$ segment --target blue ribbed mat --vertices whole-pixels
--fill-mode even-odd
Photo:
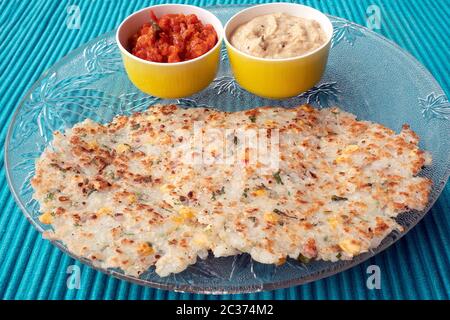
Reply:
[[[282,290],[253,294],[216,296],[185,294],[147,288],[118,280],[91,269],[75,261],[55,248],[41,237],[28,222],[15,204],[6,182],[2,148],[0,148],[0,298],[5,299],[450,299],[450,186],[447,187],[428,215],[408,234],[389,249],[357,267],[332,277],[309,284]],[[31,0],[0,0],[0,139],[4,142],[8,124],[18,103],[27,90],[38,78],[40,74],[73,49],[93,38],[113,29],[131,12],[158,2],[154,1],[108,0],[73,0],[69,1]],[[366,10],[372,5],[377,5],[381,11],[381,28],[378,32],[397,43],[412,54],[427,67],[449,96],[450,50],[450,0],[307,0],[298,2],[312,6],[324,12],[366,25]],[[381,290],[368,290],[366,286],[366,268],[373,263],[381,267]],[[67,289],[67,266],[74,264],[81,268],[81,289]],[[80,30],[67,28],[67,8],[71,5],[78,5],[81,13],[81,26]],[[189,1],[189,3],[202,6],[220,4],[262,3],[267,1]]]

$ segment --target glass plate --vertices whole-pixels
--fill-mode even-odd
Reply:
[[[212,84],[204,91],[188,98],[176,100],[163,100],[143,94],[134,87],[127,78],[114,39],[114,32],[107,33],[72,52],[43,74],[24,97],[15,113],[8,132],[5,145],[5,158],[8,181],[14,197],[26,216],[40,233],[48,227],[38,221],[38,203],[32,200],[30,181],[34,174],[34,161],[49,143],[53,131],[70,127],[86,118],[101,122],[110,121],[116,114],[129,114],[144,109],[155,103],[175,103],[192,108],[208,105],[222,110],[233,111],[264,105],[293,106],[307,102],[317,107],[337,105],[363,119],[378,122],[398,131],[403,123],[408,123],[421,139],[421,148],[430,151],[433,157],[433,164],[421,173],[433,180],[433,187],[428,206],[424,211],[407,213],[400,216],[397,221],[406,229],[404,233],[392,233],[373,251],[357,256],[353,260],[334,263],[321,261],[315,261],[305,265],[291,259],[281,266],[267,265],[254,262],[245,254],[232,257],[200,260],[182,273],[163,278],[157,276],[152,268],[138,278],[125,275],[119,270],[100,270],[116,277],[143,285],[171,290],[201,293],[243,293],[287,287],[312,281],[337,273],[360,263],[391,245],[412,228],[426,213],[440,194],[448,178],[450,170],[450,120],[450,105],[443,91],[430,73],[421,66],[414,58],[393,43],[365,28],[340,18],[331,17],[334,27],[333,42],[327,69],[322,81],[314,88],[294,98],[278,101],[259,98],[241,89],[231,74],[225,49],[222,50],[220,71]],[[224,23],[243,6],[210,7]],[[71,255],[61,242],[53,242],[57,247],[75,258],[91,266],[90,261]]]

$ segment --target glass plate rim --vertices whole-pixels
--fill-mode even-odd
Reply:
[[[194,285],[178,284],[168,284],[144,280],[126,275],[113,270],[103,269],[95,266],[88,260],[73,254],[59,241],[49,240],[50,243],[72,258],[96,270],[119,279],[123,280],[136,284],[159,289],[200,294],[236,294],[251,293],[286,288],[304,284],[319,280],[340,273],[356,266],[364,262],[385,250],[398,241],[419,223],[431,209],[441,194],[450,176],[450,162],[447,166],[443,180],[437,187],[437,195],[434,200],[429,202],[427,206],[421,213],[405,231],[397,234],[397,237],[392,241],[379,246],[368,252],[357,256],[352,260],[336,262],[342,265],[337,268],[327,268],[322,272],[313,274],[309,276],[281,281],[263,283],[259,286],[231,286],[227,289],[201,288]],[[115,32],[116,28],[92,39],[82,44],[62,57],[45,71],[40,76],[27,91],[19,102],[11,118],[5,139],[4,152],[5,171],[7,183],[16,203],[19,207],[26,218],[41,235],[44,230],[39,225],[34,222],[25,206],[22,202],[17,191],[13,186],[10,169],[10,164],[8,159],[9,153],[9,144],[14,126],[15,121],[25,102],[43,79],[54,70],[65,63],[72,55],[78,54],[84,50],[86,46],[103,38],[107,35]],[[412,63],[417,68],[426,75],[433,85],[444,93],[445,92],[430,71],[423,65],[410,53],[391,40],[361,25],[343,18],[327,14],[329,18],[354,26],[363,30],[372,36],[377,38],[400,53]],[[201,7],[208,9],[217,9],[229,7],[240,8],[246,8],[254,5],[237,4],[235,5],[209,5]]]

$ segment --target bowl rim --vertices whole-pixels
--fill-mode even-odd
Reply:
[[[296,61],[313,55],[320,51],[329,46],[332,40],[333,36],[333,26],[331,21],[328,16],[324,13],[310,6],[305,5],[296,3],[286,2],[275,2],[271,3],[260,4],[243,9],[235,14],[228,20],[223,29],[223,39],[227,47],[250,59],[267,62],[273,62],[277,63],[281,62]],[[240,50],[233,46],[229,40],[228,41],[227,29],[229,29],[230,23],[240,15],[246,12],[252,11],[257,8],[275,6],[273,5],[280,6],[291,7],[308,8],[308,10],[312,10],[315,14],[323,16],[323,17],[330,28],[332,30],[330,34],[327,34],[327,41],[325,42],[319,47],[313,50],[297,56],[284,58],[264,58],[251,55]],[[323,23],[318,22],[322,25],[323,28]]]
[[[224,28],[222,23],[218,17],[210,11],[202,7],[191,5],[185,4],[181,4],[170,3],[166,4],[162,4],[150,6],[141,9],[132,13],[122,20],[122,21],[117,28],[115,35],[115,40],[116,44],[119,48],[120,52],[130,58],[140,63],[143,63],[148,65],[168,67],[172,67],[184,65],[196,62],[212,54],[217,48],[221,46],[223,41],[224,35]],[[206,14],[210,15],[213,20],[216,20],[217,26],[219,26],[221,30],[217,30],[215,26],[213,25],[215,31],[218,39],[215,45],[208,51],[200,56],[193,59],[179,62],[173,62],[169,63],[165,62],[157,62],[145,60],[136,56],[132,54],[124,47],[119,39],[119,34],[122,29],[124,24],[128,21],[134,18],[139,14],[143,12],[158,7],[179,7],[180,9],[187,8],[195,8],[206,13]]]

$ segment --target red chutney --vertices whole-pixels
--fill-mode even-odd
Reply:
[[[157,18],[152,10],[150,13],[152,21],[149,23],[145,23],[137,33],[131,37],[129,43],[132,54],[142,59],[155,62],[178,62],[190,60],[200,56],[204,54],[214,47],[218,40],[217,35],[212,25],[202,23],[195,14],[183,15],[185,14],[167,14]]]

